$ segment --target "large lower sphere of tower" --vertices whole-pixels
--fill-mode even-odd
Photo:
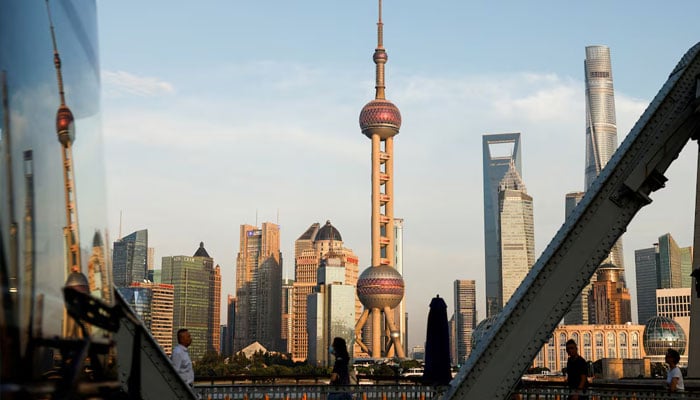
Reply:
[[[366,104],[361,111],[359,118],[359,123],[363,134],[370,138],[374,134],[378,134],[383,140],[398,134],[401,124],[401,115],[398,108],[390,101],[382,99],[375,99]]]
[[[394,267],[383,265],[385,266],[373,267],[367,268],[360,276],[357,282],[357,293],[360,300],[366,309],[372,309],[374,308],[383,309],[387,307],[394,308],[399,305],[404,295],[404,282],[400,273]]]

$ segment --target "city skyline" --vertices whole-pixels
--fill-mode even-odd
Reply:
[[[99,4],[103,86],[103,120],[111,239],[117,231],[119,210],[124,210],[124,232],[147,228],[157,256],[180,254],[202,239],[222,269],[222,293],[232,293],[238,225],[243,224],[280,219],[283,254],[292,255],[293,238],[313,220],[333,219],[360,258],[360,272],[370,265],[367,143],[357,136],[358,107],[371,95],[367,71],[372,62],[366,51],[373,44],[374,3],[331,5],[318,2],[270,7],[245,3],[223,13],[224,2],[174,9],[170,18],[160,18],[164,4],[138,4],[138,15],[127,14],[130,4]],[[404,218],[404,264],[409,322],[409,348],[423,343],[428,304],[437,292],[449,301],[453,279],[476,279],[479,320],[484,317],[483,239],[479,157],[481,134],[493,132],[523,132],[523,177],[534,200],[537,258],[563,221],[563,195],[582,185],[583,145],[584,137],[582,60],[585,46],[600,43],[610,46],[614,63],[619,137],[621,141],[687,48],[694,44],[692,1],[673,9],[647,2],[632,9],[614,4],[592,32],[588,23],[596,5],[556,6],[526,22],[515,17],[532,5],[512,4],[500,7],[444,2],[429,9],[409,0],[396,7],[387,2],[384,18],[392,33],[386,39],[391,52],[391,95],[405,115],[401,138],[396,147],[396,214]],[[684,187],[694,187],[694,152],[689,147],[668,172],[667,188],[651,196],[656,202],[640,213],[625,234],[625,259],[632,260],[634,250],[651,246],[660,231],[672,231],[680,243],[691,243],[692,226],[681,212],[692,213],[693,197]],[[629,33],[631,26],[654,26],[665,25],[656,31]],[[559,171],[559,179],[548,178],[554,164]],[[122,21],[128,17],[134,27],[125,32]],[[285,264],[284,277],[291,277],[292,264]],[[678,218],[669,217],[664,210],[679,210]],[[628,261],[626,276],[634,276],[634,268]],[[197,212],[185,213],[181,210],[194,207]],[[425,56],[440,53],[451,57]]]

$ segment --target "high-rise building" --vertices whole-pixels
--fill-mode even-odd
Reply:
[[[146,279],[152,282],[154,282],[155,259],[155,248],[153,247],[148,247],[147,250],[147,266]]]
[[[589,298],[589,323],[602,325],[609,324],[619,325],[631,322],[632,318],[631,311],[631,301],[629,292],[622,281],[622,269],[612,264],[602,264],[597,271],[597,280],[593,283]]]
[[[471,351],[472,333],[476,325],[476,285],[475,280],[455,280],[453,285],[454,291],[454,311],[453,320],[454,322],[455,364],[460,365],[464,363],[469,356]]]
[[[658,243],[652,248],[640,249],[635,251],[635,268],[637,295],[638,323],[645,324],[648,319],[656,316],[655,292],[658,287],[657,268],[659,254]]]
[[[213,351],[220,354],[220,312],[221,290],[221,277],[219,265],[214,266],[214,260],[208,253],[204,247],[204,243],[200,242],[199,248],[194,253],[193,258],[200,261],[209,275],[209,287],[207,293],[209,297],[208,316],[208,326],[207,351]]]
[[[233,344],[235,328],[235,304],[236,300],[235,297],[229,294],[227,297],[227,321],[225,333],[225,337],[222,338],[223,345],[221,350],[224,356],[229,356],[233,355]]]
[[[394,268],[404,277],[403,264],[403,234],[404,220],[401,218],[394,218]],[[404,354],[408,354],[407,343],[408,343],[407,330],[407,317],[405,305],[405,298],[403,298],[397,307],[393,309],[394,313],[394,320],[400,336],[401,342],[404,347]]]
[[[282,283],[281,308],[281,335],[282,347],[287,353],[291,353],[291,349],[290,338],[293,337],[292,325],[293,309],[293,286],[294,280],[290,279],[283,279]]]
[[[528,194],[522,179],[513,162],[511,162],[509,169],[501,181],[498,190],[499,211],[498,215],[499,225],[499,255],[498,259],[500,264],[501,286],[499,295],[500,307],[504,306],[521,283],[535,262],[534,245],[534,232],[533,199]]]
[[[162,258],[162,283],[174,286],[173,327],[172,333],[173,343],[177,343],[176,332],[182,328],[188,329],[192,338],[192,343],[188,349],[191,359],[195,362],[204,356],[211,339],[209,332],[210,302],[210,285],[211,271],[206,268],[201,257],[177,256],[167,256]]]
[[[574,301],[564,318],[564,323],[568,325],[576,325],[588,323],[588,295],[595,279],[595,274]],[[582,199],[585,193],[583,192],[571,192],[566,194],[565,199],[565,219],[568,218],[578,204]]]
[[[585,165],[585,191],[589,188],[610,159],[617,148],[617,132],[612,71],[610,57],[610,49],[606,46],[587,46],[585,50],[586,56],[584,61],[586,126],[585,139],[586,146]],[[588,305],[597,300],[586,298],[593,292],[592,287],[596,278],[596,273],[574,301],[564,320],[568,324],[584,324],[593,323],[590,315],[587,315]],[[609,254],[601,264],[611,264],[621,268],[620,285],[625,285],[622,237],[613,246]],[[577,193],[570,193],[567,197],[566,216],[574,209],[570,205],[577,204],[583,196]]]
[[[586,46],[586,58],[584,62],[585,82],[586,132],[586,148],[585,187],[587,191],[616,150],[618,145],[613,80],[610,53],[610,49],[606,46]],[[624,265],[622,239],[619,239],[612,248],[610,254],[604,262],[613,264],[623,269],[622,282],[624,282]]]
[[[686,247],[680,248],[681,268],[681,287],[686,288],[690,288],[692,283],[692,279],[691,272],[692,274],[693,254],[693,246]]]
[[[307,298],[308,363],[319,366],[331,366],[333,361],[328,350],[335,337],[341,337],[348,343],[352,343],[354,337],[353,333],[356,320],[356,289],[354,284],[347,283],[346,267],[355,269],[357,264],[347,263],[345,254],[332,252],[324,256],[317,270],[317,284],[313,292]],[[349,350],[351,358],[353,350],[350,346]]]
[[[650,318],[657,315],[655,289],[672,289],[690,287],[690,279],[685,279],[686,274],[689,278],[692,267],[692,246],[681,248],[669,232],[660,236],[652,248],[640,249],[635,251],[635,261],[637,292],[637,299],[639,323],[644,323]]]
[[[307,332],[308,322],[307,318],[308,296],[312,294],[318,285],[318,270],[322,260],[331,253],[342,257],[342,261],[344,268],[345,278],[343,282],[348,285],[355,287],[358,279],[359,265],[358,259],[351,249],[345,247],[340,233],[328,220],[322,228],[319,223],[314,223],[295,241],[295,279],[292,285],[292,302],[291,339],[289,343],[289,350],[294,361],[305,361],[309,355],[309,333]],[[361,305],[355,296],[355,311],[356,319],[361,312]]]
[[[357,343],[365,353],[369,354],[374,358],[379,358],[395,353],[399,357],[405,356],[400,334],[394,320],[392,309],[399,305],[404,295],[404,281],[400,274],[394,267],[394,214],[393,137],[400,132],[401,116],[398,108],[385,97],[385,65],[388,59],[383,43],[382,2],[379,0],[379,13],[377,27],[377,45],[372,59],[376,65],[375,86],[375,99],[366,104],[362,109],[359,118],[359,123],[362,133],[371,140],[371,264],[358,279],[357,288],[358,296],[365,308],[357,323],[356,330]],[[371,328],[371,339],[362,336],[362,329],[367,323]],[[383,322],[388,329],[382,329]]]
[[[113,259],[112,263],[114,284],[117,287],[128,287],[133,282],[140,282],[147,278],[148,231],[144,229],[132,233],[114,242]]]
[[[283,350],[281,346],[281,294],[282,272],[282,255],[280,251],[280,231],[278,225],[266,221],[261,228],[249,225],[240,225],[240,244],[236,264],[236,298],[234,348],[234,353],[257,341],[268,350],[275,351]]]
[[[173,333],[174,291],[174,286],[172,285],[147,282],[132,282],[130,287],[118,288],[118,290],[136,313],[166,354],[170,355],[172,351]]]
[[[680,288],[682,283],[681,270],[681,253],[680,248],[672,236],[668,233],[659,237],[658,247],[659,249],[658,269],[657,270],[658,288]]]
[[[483,154],[483,179],[485,268],[486,317],[490,317],[501,311],[501,266],[499,260],[500,247],[499,242],[500,234],[498,189],[503,178],[512,164],[518,173],[522,173],[521,164],[520,133],[506,133],[502,134],[486,134],[482,136]]]

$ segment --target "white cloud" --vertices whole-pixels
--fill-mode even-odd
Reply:
[[[356,121],[361,107],[371,98],[369,84],[341,71],[312,70],[302,67],[255,63],[236,67],[243,75],[215,73],[217,77],[230,76],[216,88],[201,87],[194,94],[171,96],[164,106],[134,92],[134,102],[103,106],[113,226],[119,209],[139,223],[132,228],[148,227],[159,255],[188,254],[201,239],[223,269],[224,293],[232,293],[239,224],[255,222],[256,209],[261,221],[276,220],[276,210],[280,210],[285,271],[293,271],[293,241],[312,223],[331,219],[341,232],[346,244],[360,256],[361,268],[369,265],[369,141],[361,135]],[[424,332],[424,316],[431,297],[438,293],[450,303],[453,279],[477,279],[480,317],[483,317],[483,216],[481,134],[522,131],[524,181],[535,201],[536,247],[539,255],[563,221],[564,193],[583,189],[584,149],[583,82],[552,74],[521,73],[513,75],[458,76],[449,79],[420,76],[394,76],[387,96],[400,107],[404,123],[395,143],[395,215],[405,219],[404,269],[407,282],[412,344],[418,343]],[[682,245],[688,245],[686,224],[661,224],[657,206],[655,211],[643,211],[625,236],[628,282],[633,281],[633,250],[649,243],[666,231],[678,232]],[[647,102],[616,94],[619,137],[621,141],[646,106]],[[685,208],[685,196],[657,194],[658,207],[675,210]],[[669,173],[685,177],[686,164]],[[251,91],[252,82],[268,82]],[[440,271],[441,279],[434,279],[434,271]],[[221,93],[220,86],[235,88]]]
[[[143,97],[148,97],[174,94],[175,90],[172,84],[154,77],[147,77],[139,76],[123,71],[102,71],[103,89],[106,96],[111,97],[124,97],[132,95]]]

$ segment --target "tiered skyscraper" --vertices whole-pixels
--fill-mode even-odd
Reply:
[[[585,82],[586,137],[585,190],[589,188],[615,152],[618,145],[612,71],[610,55],[610,49],[606,46],[587,46],[584,64]],[[596,278],[596,274],[575,301],[565,319],[566,324],[586,324],[591,322],[585,311],[589,302],[586,295],[591,292],[592,285]],[[609,254],[602,264],[612,264],[621,269],[620,284],[625,286],[622,237],[614,245]],[[567,205],[569,201],[570,192],[567,196]]]
[[[499,239],[500,289],[499,298],[501,308],[505,305],[526,276],[535,261],[533,202],[532,197],[527,194],[526,188],[520,175],[515,167],[515,163],[511,161],[509,168],[499,185],[498,192],[498,198],[499,210],[498,214],[499,228]]]
[[[501,265],[499,260],[500,248],[499,240],[500,234],[498,190],[501,182],[512,164],[519,175],[521,172],[520,133],[506,133],[504,134],[486,134],[482,136],[483,169],[484,221],[485,269],[486,312],[488,317],[496,315],[501,309]],[[496,153],[496,146],[511,146],[508,154]]]
[[[285,350],[281,348],[281,294],[282,272],[282,255],[280,251],[280,231],[278,225],[266,221],[261,228],[249,225],[240,225],[240,244],[236,265],[236,299],[234,345],[234,353],[257,341],[267,349],[276,351]]]
[[[342,265],[345,276],[342,282],[347,285],[355,286],[358,278],[358,259],[351,249],[345,247],[340,233],[328,220],[322,228],[319,223],[313,223],[295,242],[295,278],[292,289],[291,337],[289,341],[289,350],[294,361],[303,361],[310,357],[308,328],[309,322],[307,318],[308,310],[308,298],[317,289],[318,281],[318,270],[323,260],[332,254]],[[361,305],[353,294],[355,314],[354,324],[361,311]],[[342,336],[350,343],[352,336]]]
[[[372,143],[371,196],[371,266],[364,271],[358,280],[357,287],[358,296],[365,308],[356,326],[355,333],[358,345],[374,359],[395,354],[399,357],[404,357],[404,351],[399,332],[394,322],[392,309],[399,305],[404,296],[404,283],[400,273],[394,268],[393,159],[393,138],[399,131],[401,124],[401,116],[397,107],[385,97],[384,67],[388,59],[383,43],[382,1],[379,0],[378,41],[373,57],[376,67],[376,91],[375,98],[364,106],[359,117],[359,123],[363,134],[370,138]],[[372,342],[363,340],[362,330],[371,313]],[[387,330],[382,326],[383,313]],[[372,346],[370,350],[366,342]]]

